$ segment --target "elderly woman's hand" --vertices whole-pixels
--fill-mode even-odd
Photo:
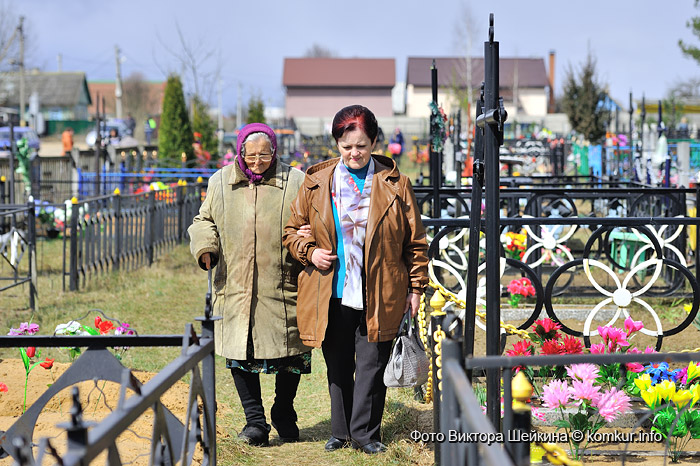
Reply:
[[[304,225],[303,225],[298,229],[297,234],[302,237],[306,238],[311,236],[311,226],[308,224]]]
[[[211,267],[211,254],[208,252],[206,252],[201,255],[200,259],[201,261],[204,265],[205,266],[205,270],[209,270]]]
[[[317,248],[312,252],[311,262],[320,270],[328,270],[331,266],[333,262],[337,259],[337,255],[330,254],[333,251]]]

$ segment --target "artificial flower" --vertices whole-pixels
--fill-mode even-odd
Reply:
[[[676,388],[675,383],[667,379],[655,385],[653,388],[657,390],[660,398],[665,401],[670,401],[674,396],[676,392]]]
[[[51,369],[55,360],[56,359],[46,358],[44,362],[40,363],[40,366],[44,368],[45,369]]]
[[[537,320],[534,323],[532,328],[534,332],[538,336],[543,340],[554,339],[558,339],[559,335],[557,331],[561,329],[561,325],[548,318]]]
[[[595,404],[599,400],[601,387],[593,385],[593,380],[573,380],[570,390],[571,397],[575,400],[584,401],[590,404]]]
[[[596,365],[588,363],[584,363],[580,364],[573,364],[569,366],[566,366],[566,370],[569,377],[576,380],[577,379],[584,382],[593,381],[598,377],[599,371]]]
[[[659,395],[658,390],[653,387],[649,387],[640,391],[640,395],[649,408],[655,410],[657,406],[661,403],[661,399]]]
[[[686,374],[686,379],[684,383],[685,384],[689,383],[696,379],[696,378],[700,376],[700,367],[695,363],[691,361],[688,366],[685,370]]]
[[[654,384],[661,382],[663,380],[668,380],[669,368],[668,363],[664,362],[659,362],[655,363],[651,363],[645,368],[644,372],[650,375]]]
[[[512,350],[507,350],[506,353],[509,356],[515,356],[534,355],[534,348],[530,342],[526,340],[521,340],[513,344]]]
[[[566,381],[554,380],[543,387],[542,399],[544,403],[545,407],[552,409],[562,408],[566,407],[569,402],[570,390]]]
[[[642,321],[634,321],[631,317],[627,317],[624,322],[624,326],[628,337],[629,336],[632,335],[631,334],[640,330],[644,327]]]
[[[562,344],[558,341],[551,339],[553,340],[547,340],[542,343],[541,350],[541,354],[546,355],[550,355],[563,354],[564,348]]]
[[[36,352],[36,348],[34,347],[27,347],[26,349],[26,353],[27,357],[32,358],[35,356]]]
[[[598,333],[603,339],[609,353],[617,352],[621,347],[630,345],[626,339],[627,335],[624,331],[618,328],[609,326],[598,327]]]
[[[623,413],[630,409],[630,398],[622,391],[614,387],[609,390],[602,393],[596,403],[600,416],[604,418],[607,422],[611,422],[621,415]]]
[[[683,408],[690,403],[693,398],[693,394],[690,390],[685,389],[679,390],[673,395],[672,400],[678,407],[679,409],[683,409]]]
[[[562,339],[563,349],[564,354],[583,354],[583,343],[577,338],[571,335],[565,335]]]
[[[95,327],[99,330],[100,334],[107,334],[111,330],[114,328],[114,324],[110,321],[106,320],[107,321],[103,321],[98,315],[96,318],[95,316]]]
[[[593,354],[604,354],[605,352],[605,345],[602,343],[598,343],[596,344],[592,344],[590,348],[590,353]]]
[[[22,322],[19,328],[16,329],[12,327],[8,333],[9,336],[32,335],[36,333],[39,328],[38,324],[34,323]]]
[[[1,382],[0,383],[0,392],[8,392],[8,388],[6,384]]]
[[[652,386],[651,376],[647,373],[646,373],[634,379],[634,384],[638,387],[640,391],[646,390]]]

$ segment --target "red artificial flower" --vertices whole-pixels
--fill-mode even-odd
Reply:
[[[543,318],[545,319],[536,320],[533,325],[532,329],[538,336],[544,340],[553,339],[559,339],[559,334],[557,331],[561,329],[561,325],[548,318]]]
[[[565,335],[562,340],[563,347],[564,351],[564,354],[583,354],[583,343],[577,338],[571,335]]]
[[[549,355],[564,354],[564,346],[556,340],[550,339],[546,340],[542,343],[541,350],[541,354],[545,355]]]
[[[27,347],[26,349],[26,353],[27,357],[32,358],[35,356],[36,352],[36,348],[34,347]]]
[[[114,328],[113,322],[109,321],[103,321],[98,315],[95,319],[95,326],[100,333],[104,335],[105,334],[110,333],[108,332]]]
[[[0,392],[8,392],[8,388],[7,385],[1,382],[0,383]]]
[[[526,340],[522,340],[512,345],[514,346],[511,348],[513,349],[505,351],[508,356],[517,356],[532,355],[534,351],[532,344]]]
[[[46,358],[46,359],[44,362],[40,363],[40,366],[46,369],[51,369],[54,363],[55,359]]]

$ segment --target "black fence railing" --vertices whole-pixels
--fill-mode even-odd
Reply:
[[[32,201],[24,205],[0,205],[0,294],[4,291],[21,285],[28,284],[28,293],[29,307],[34,311],[36,307],[37,285],[36,250],[36,239],[35,206]]]
[[[115,194],[83,200],[72,204],[69,227],[70,233],[64,236],[64,290],[68,276],[70,290],[77,290],[91,275],[111,270],[132,270],[145,265],[150,265],[167,250],[187,237],[187,228],[201,205],[203,184],[191,184],[147,193],[128,195]]]
[[[106,450],[109,464],[123,464],[120,451],[123,435],[139,417],[151,410],[153,415],[153,432],[148,450],[149,464],[193,464],[193,454],[197,448],[202,452],[201,464],[216,465],[216,405],[214,339],[214,319],[210,315],[210,292],[202,322],[202,335],[196,335],[192,325],[188,324],[183,335],[108,336],[0,336],[0,348],[33,346],[46,348],[87,347],[80,357],[20,416],[6,432],[0,432],[0,456],[11,455],[19,466],[43,464],[42,459],[51,459],[60,465],[87,465]],[[124,347],[182,347],[180,355],[143,385],[107,348]],[[82,382],[99,380],[113,382],[120,385],[119,398],[116,408],[96,425],[85,423],[77,385]],[[62,390],[71,389],[73,402],[67,423],[59,426],[67,432],[67,447],[61,455],[55,445],[56,437],[33,440],[37,418]],[[186,415],[180,419],[163,404],[162,396],[188,373],[190,377],[189,391],[186,396]],[[35,459],[32,443],[38,444],[38,451]]]
[[[697,353],[636,353],[524,356],[488,356],[462,358],[461,340],[445,337],[440,341],[441,371],[441,380],[433,385],[435,399],[440,399],[440,406],[434,428],[436,463],[443,465],[513,464],[523,466],[531,464],[531,439],[536,441],[538,437],[533,435],[530,405],[523,409],[514,409],[513,380],[513,369],[519,367],[552,367],[576,364],[593,364],[597,366],[619,364],[622,368],[628,363],[686,363],[697,360]],[[475,371],[497,370],[502,384],[503,410],[501,422],[496,427],[483,413],[483,409],[475,394],[471,375]],[[648,456],[641,443],[637,445],[626,445],[626,450],[606,452],[624,463],[627,458]],[[651,415],[651,410],[628,429],[637,435],[640,428]],[[596,454],[605,455],[606,451],[590,448],[580,452],[586,455]],[[669,454],[672,440],[670,436],[664,440],[666,450],[664,456]],[[569,464],[570,458],[559,457],[557,464]],[[678,422],[685,411],[679,409],[674,423]],[[650,434],[649,438],[659,439],[660,435]],[[556,451],[551,458],[556,462]],[[571,437],[572,433],[560,437]],[[549,449],[552,445],[543,445]],[[554,436],[541,435],[545,438]],[[558,446],[557,451],[564,451]],[[522,418],[524,412],[527,419]]]

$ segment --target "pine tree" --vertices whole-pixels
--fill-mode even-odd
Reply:
[[[264,104],[261,98],[256,96],[252,96],[249,102],[248,107],[247,123],[266,123],[264,113]]]
[[[193,133],[189,118],[184,96],[182,84],[179,76],[173,74],[168,77],[165,89],[158,140],[159,144],[158,148],[160,157],[166,166],[180,166],[182,152],[186,154],[188,160],[193,159]]]
[[[201,134],[201,138],[203,150],[215,154],[217,151],[216,126],[209,114],[207,105],[197,96],[195,96],[192,101],[193,109],[193,131]]]
[[[596,80],[596,63],[594,58],[589,54],[577,75],[570,67],[566,74],[563,97],[561,103],[563,111],[567,114],[570,124],[575,131],[581,134],[588,140],[592,142],[597,142],[605,136],[606,130],[605,126],[608,118],[608,110],[601,105],[605,98],[605,90]]]

